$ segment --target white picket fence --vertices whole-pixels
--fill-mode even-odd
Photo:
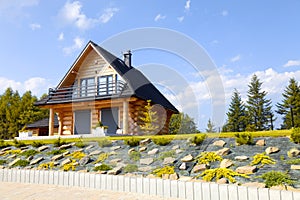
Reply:
[[[300,200],[300,192],[283,191],[277,190],[272,190],[265,188],[261,188],[237,186],[232,184],[221,184],[197,182],[188,182],[175,180],[153,179],[138,177],[132,177],[107,175],[91,173],[70,172],[56,171],[9,169],[0,169],[0,181],[5,182],[14,182],[38,184],[48,184],[66,186],[70,187],[74,186],[99,189],[100,190],[107,190],[123,192],[129,192],[159,196],[168,198],[169,197],[194,200]]]

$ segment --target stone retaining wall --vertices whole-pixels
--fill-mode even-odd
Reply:
[[[123,192],[130,192],[144,194],[154,195],[162,197],[169,197],[194,200],[300,200],[300,192],[283,191],[264,188],[246,187],[233,185],[197,182],[187,182],[175,180],[154,179],[135,177],[118,176],[98,174],[74,172],[52,171],[9,169],[0,169],[0,181],[5,182],[14,182],[40,184],[48,184],[66,186],[70,187],[74,186]]]

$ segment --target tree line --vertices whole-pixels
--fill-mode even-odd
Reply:
[[[0,95],[0,139],[10,139],[14,137],[18,136],[18,131],[22,129],[27,125],[34,122],[49,116],[48,115],[49,111],[46,109],[42,109],[33,105],[38,99],[37,97],[32,95],[30,91],[25,92],[21,97],[18,91],[14,91],[9,87],[4,93],[4,94]]]

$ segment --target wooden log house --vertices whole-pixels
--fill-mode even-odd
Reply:
[[[90,40],[56,88],[50,89],[47,97],[37,102],[36,105],[50,110],[49,125],[49,136],[54,135],[54,117],[57,116],[59,125],[57,135],[91,134],[91,129],[100,121],[108,128],[108,133],[115,134],[117,129],[122,129],[122,134],[131,134],[135,135],[141,133],[139,126],[142,123],[140,119],[141,114],[147,104],[147,100],[150,100],[159,117],[159,127],[158,134],[164,134],[168,133],[168,128],[171,115],[179,112],[140,71],[131,66],[131,52],[129,51],[124,53],[124,60],[120,59]]]

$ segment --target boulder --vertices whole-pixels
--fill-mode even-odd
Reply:
[[[255,166],[240,166],[242,167],[238,167],[236,170],[236,172],[244,174],[251,174],[257,171],[257,167]]]
[[[201,171],[203,171],[207,169],[207,165],[205,164],[198,164],[194,166],[192,170],[193,173],[197,173]]]
[[[143,158],[145,159],[140,159],[140,164],[143,165],[149,165],[153,163],[154,161],[154,159],[152,158]]]
[[[179,167],[180,170],[186,170],[187,166],[185,162],[183,162]]]
[[[95,150],[93,151],[89,154],[89,156],[98,155],[104,152],[100,150]]]
[[[71,153],[68,151],[65,152],[61,155],[65,156]]]
[[[169,177],[170,180],[178,180],[178,176],[177,173],[173,173],[175,174],[170,174]]]
[[[4,155],[6,152],[2,151],[0,151],[0,156]]]
[[[109,163],[113,165],[114,165],[122,161],[122,159],[116,158],[117,159],[110,160]]]
[[[183,150],[181,149],[176,149],[175,152],[177,154],[179,154],[183,152]]]
[[[113,152],[114,151],[122,148],[120,147],[122,146],[114,146],[110,148]]]
[[[147,148],[148,147],[144,146],[139,148],[139,152],[143,152],[147,150]]]
[[[214,142],[213,145],[215,146],[224,147],[226,143],[226,142],[222,140],[218,140]]]
[[[24,147],[20,147],[20,150],[26,150],[30,147],[26,146],[22,146]]]
[[[291,168],[293,170],[300,170],[300,165],[291,165],[290,169]]]
[[[121,173],[123,167],[119,166],[118,166],[114,168],[113,169],[108,171],[107,174],[110,175],[116,175],[120,173]]]
[[[151,139],[149,138],[145,138],[147,139],[141,140],[139,144],[142,146],[146,146],[147,144],[151,143]]]
[[[242,186],[251,187],[261,188],[265,188],[265,183],[255,182],[249,182],[242,184]]]
[[[11,167],[15,164],[20,160],[22,160],[20,158],[16,158],[16,159],[9,163],[8,166],[9,167]]]
[[[30,164],[30,165],[34,165],[37,164],[43,160],[45,159],[42,157],[38,157],[40,158],[37,158],[31,161]]]
[[[228,159],[223,159],[220,164],[220,168],[228,168],[232,166],[233,164],[232,160]]]
[[[69,158],[66,159],[61,162],[61,166],[71,163],[73,161]]]
[[[154,168],[150,166],[146,166],[144,167],[140,167],[139,166],[138,171],[145,172],[152,171]]]
[[[274,153],[276,153],[280,151],[281,150],[277,147],[268,147],[265,151],[267,155]]]
[[[164,157],[163,165],[167,165],[172,164],[175,162],[175,158],[171,157],[166,157],[165,159]]]
[[[228,182],[229,181],[225,178],[222,178],[216,181],[218,182],[215,183],[220,184],[227,184]]]
[[[51,159],[52,161],[56,161],[62,159],[64,157],[63,154],[58,154],[60,155],[54,155]]]
[[[294,148],[290,149],[287,153],[288,157],[290,158],[297,157],[300,153],[300,152],[297,148]]]
[[[15,154],[13,154],[9,156],[8,155],[7,159],[13,159],[17,157],[17,155]]]
[[[68,143],[70,144],[65,144],[60,146],[58,149],[67,149],[72,147],[73,145],[73,143]]]
[[[256,145],[261,146],[265,146],[266,144],[265,140],[263,139],[259,139],[261,140],[257,140]]]
[[[12,147],[6,147],[4,148],[0,151],[4,151],[4,152],[12,149],[10,148]]]
[[[84,166],[90,162],[91,160],[89,156],[84,156],[86,157],[81,158],[79,162],[80,166]]]
[[[150,174],[145,177],[147,178],[157,178],[154,174]]]
[[[149,151],[148,150],[148,155],[154,155],[158,153],[159,151],[159,149],[157,148],[155,148],[153,149]]]
[[[44,145],[42,146],[41,146],[36,150],[40,152],[44,151],[49,148],[49,146]]]
[[[162,174],[162,179],[169,179],[170,174]]]
[[[86,147],[85,150],[89,150],[93,148],[94,146],[95,145],[90,145]]]
[[[176,150],[180,148],[180,146],[178,145],[176,145],[172,147],[172,150]]]
[[[221,156],[228,155],[230,153],[230,149],[228,148],[224,148],[222,149],[221,149],[217,151],[216,150],[216,154],[220,155]]]
[[[128,150],[128,155],[132,153],[131,152],[137,151],[134,149],[136,148],[132,148]]]
[[[30,156],[25,160],[30,161],[34,158],[34,157],[32,155]]]
[[[234,159],[238,161],[245,161],[249,159],[249,157],[245,156],[236,156]]]
[[[180,160],[183,162],[189,162],[193,161],[194,158],[193,157],[190,153],[189,155],[187,155]]]
[[[182,176],[177,180],[182,181],[186,181],[184,182],[190,181],[194,178],[187,176]]]

